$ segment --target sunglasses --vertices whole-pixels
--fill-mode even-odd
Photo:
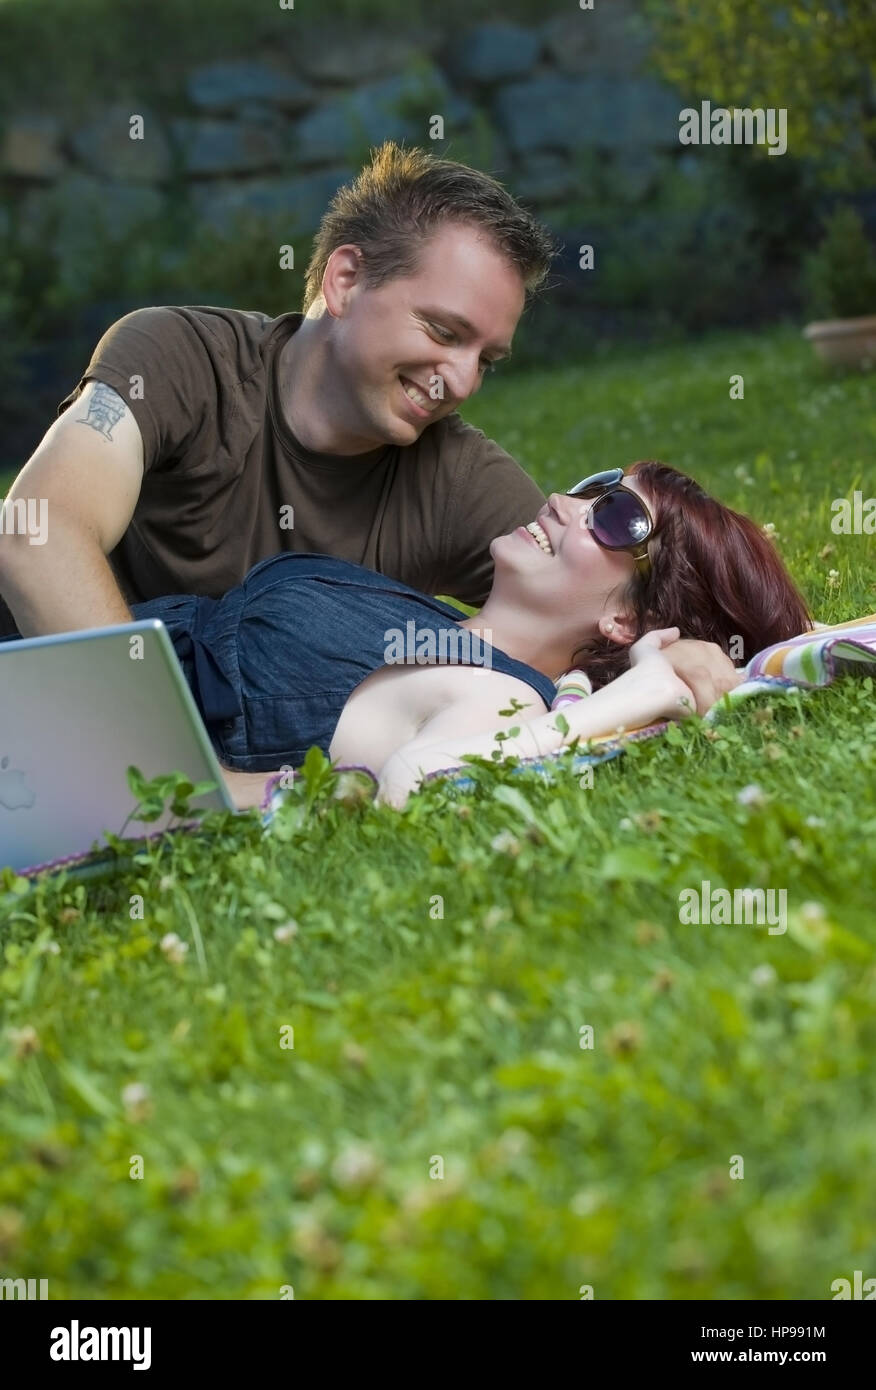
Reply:
[[[597,543],[605,549],[629,551],[635,560],[637,571],[646,579],[650,576],[651,568],[647,545],[655,529],[653,519],[639,495],[622,485],[624,471],[619,467],[594,474],[582,480],[567,492],[568,496],[594,500],[585,515],[586,524]]]

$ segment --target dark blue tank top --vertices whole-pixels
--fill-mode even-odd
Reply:
[[[459,625],[460,611],[400,582],[353,563],[318,554],[281,553],[256,565],[241,584],[219,599],[191,596],[174,596],[134,605],[135,618],[158,617],[165,622],[221,761],[238,770],[270,771],[284,764],[298,767],[313,744],[327,752],[344,705],[352,692],[370,673],[399,658],[407,664],[478,664],[521,679],[532,687],[535,699],[522,718],[544,713],[557,693],[553,682],[535,669],[476,639]]]

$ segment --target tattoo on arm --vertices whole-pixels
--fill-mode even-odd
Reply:
[[[89,425],[104,437],[108,441],[112,441],[112,429],[124,415],[127,407],[125,403],[115,390],[101,382],[96,382],[94,391],[89,400],[86,417],[78,417],[76,421]]]

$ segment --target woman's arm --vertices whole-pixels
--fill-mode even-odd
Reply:
[[[694,711],[695,701],[691,690],[675,673],[660,649],[677,639],[678,628],[651,632],[630,648],[631,668],[590,697],[562,710],[568,730],[557,728],[558,712],[550,712],[519,723],[519,734],[507,738],[508,726],[454,738],[430,739],[428,724],[417,737],[394,752],[380,771],[378,800],[400,807],[428,773],[461,766],[461,759],[468,754],[489,757],[497,750],[505,757],[526,758],[548,755],[573,742],[642,726],[663,719],[677,719]],[[497,743],[497,732],[506,735]]]

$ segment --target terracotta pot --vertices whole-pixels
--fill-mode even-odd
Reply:
[[[803,329],[803,336],[812,342],[818,356],[830,365],[867,369],[876,366],[876,315],[812,322]]]

